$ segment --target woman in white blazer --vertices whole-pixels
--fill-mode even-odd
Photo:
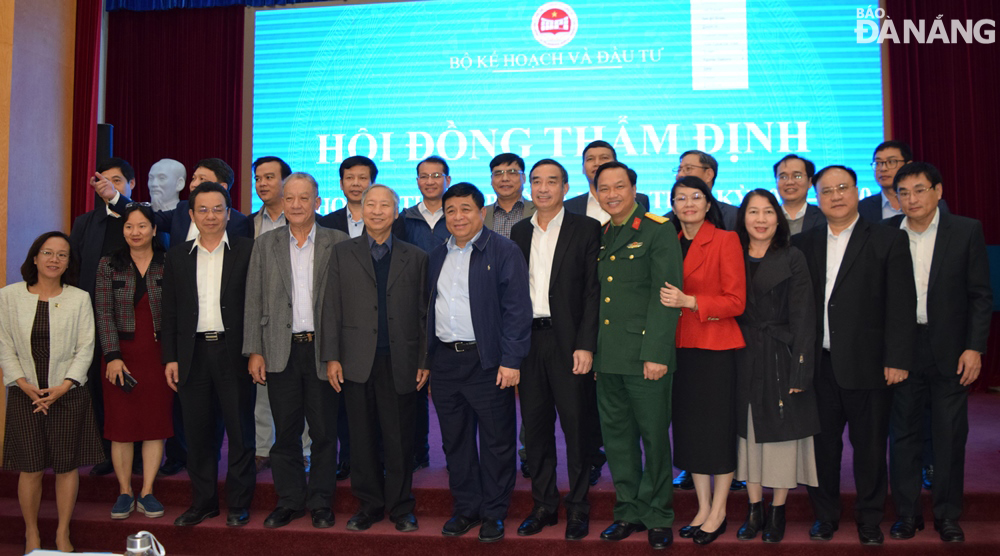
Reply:
[[[95,323],[89,294],[73,286],[79,266],[72,255],[68,237],[60,231],[44,233],[34,241],[21,268],[23,280],[0,289],[0,366],[8,393],[3,468],[10,471],[19,471],[19,500],[25,525],[26,554],[41,546],[37,520],[42,490],[42,477],[45,469],[52,468],[56,475],[56,500],[58,519],[56,546],[61,551],[73,551],[69,535],[69,526],[79,487],[78,467],[96,464],[104,460],[88,389],[80,387],[86,382],[95,347]]]

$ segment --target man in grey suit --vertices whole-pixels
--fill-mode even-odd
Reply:
[[[521,157],[512,153],[502,153],[493,158],[490,163],[491,179],[491,184],[497,197],[496,202],[485,207],[484,220],[484,226],[509,239],[511,229],[515,223],[525,218],[530,218],[535,212],[534,204],[529,200],[524,199],[523,194],[525,182],[525,163]]]
[[[359,511],[347,522],[347,530],[360,531],[368,529],[388,513],[398,532],[413,532],[419,527],[413,513],[415,502],[411,492],[413,468],[414,428],[417,390],[425,385],[429,377],[426,361],[426,316],[429,295],[426,288],[427,256],[423,250],[392,236],[393,223],[399,211],[399,197],[390,187],[377,184],[366,189],[361,200],[365,231],[361,236],[335,246],[331,259],[323,312],[328,325],[320,336],[321,358],[326,362],[326,376],[335,390],[343,390],[350,426],[352,469],[351,490],[360,503]],[[379,460],[378,441],[380,429],[384,454],[384,469]]]
[[[314,528],[328,528],[335,524],[332,503],[335,486],[337,412],[339,403],[334,391],[325,386],[326,374],[320,363],[320,355],[314,339],[323,332],[322,306],[327,284],[329,262],[334,244],[349,239],[345,233],[317,226],[315,212],[319,207],[318,187],[314,177],[305,173],[293,173],[285,181],[282,189],[283,209],[288,225],[261,235],[255,243],[248,272],[244,327],[243,354],[249,357],[249,371],[255,383],[267,385],[277,438],[270,452],[275,487],[278,497],[277,507],[264,521],[267,528],[281,527],[302,516],[309,508]],[[304,420],[308,422],[312,446],[312,471],[307,487],[301,442]]]

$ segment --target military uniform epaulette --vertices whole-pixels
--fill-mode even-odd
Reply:
[[[663,216],[650,212],[646,212],[645,217],[659,224],[663,224],[669,221],[669,219]]]

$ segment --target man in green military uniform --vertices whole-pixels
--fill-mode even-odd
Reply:
[[[671,419],[671,389],[675,356],[675,332],[680,310],[664,307],[659,300],[659,289],[666,282],[677,285],[683,278],[683,260],[676,230],[661,216],[642,212],[636,203],[636,173],[622,163],[615,161],[601,165],[595,177],[598,202],[612,218],[603,231],[598,267],[601,294],[600,327],[593,369],[597,372],[598,407],[608,462],[617,496],[614,512],[614,523],[601,534],[602,539],[617,541],[648,528],[649,544],[655,548],[665,548],[671,544],[673,522],[671,452],[667,430]],[[640,440],[645,451],[645,468]]]

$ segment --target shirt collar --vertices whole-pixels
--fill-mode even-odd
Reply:
[[[107,204],[105,205],[106,211],[108,216],[114,218],[120,218],[121,215],[114,211],[109,207],[111,206]]]
[[[891,210],[891,204],[889,200],[884,191],[883,189],[880,193],[882,201],[882,202],[881,206],[884,208],[889,207]]]
[[[623,220],[622,224],[616,227],[622,227],[629,223],[629,221],[635,214],[638,209],[638,203],[637,201],[633,203],[633,208],[630,212],[628,216]],[[609,222],[613,228],[615,226],[612,218]]]
[[[553,226],[557,228],[561,226],[564,216],[565,210],[562,206],[556,216],[551,219],[548,224],[548,229],[552,229]],[[538,212],[536,211],[531,217],[530,221],[534,228],[541,229],[538,223]],[[543,233],[548,230],[542,230]]]
[[[510,211],[506,211],[500,206],[499,202],[494,203],[494,214],[498,211],[505,213],[509,213],[512,212],[520,206],[523,209],[525,199],[522,197],[515,202]]]
[[[315,239],[317,224],[314,222],[307,237],[306,244],[315,243]],[[289,227],[289,233],[290,243],[291,243],[297,246],[297,241],[298,241],[292,233]]]
[[[447,242],[447,246],[448,250],[463,250],[467,248],[472,246],[479,239],[483,232],[483,229],[479,229],[481,230],[466,244],[465,248],[461,248],[457,246],[454,235],[450,236]]]
[[[834,235],[829,225],[827,226],[828,230],[828,238],[836,239],[844,235],[846,231],[848,235],[852,233],[857,224],[860,219],[860,215],[858,213],[854,220],[848,227],[841,231],[839,235]]]
[[[417,206],[419,212],[426,216],[433,216],[440,213],[443,214],[443,205],[433,213],[428,209],[426,207],[423,201],[420,201]]]
[[[265,206],[261,210],[262,217],[273,223],[277,223],[284,220],[284,214],[282,211],[279,215],[277,219],[271,219],[267,210]]]
[[[792,218],[789,214],[784,204],[782,204],[782,210],[784,214],[788,220],[798,220],[803,219],[808,209],[808,205],[804,205],[797,215],[796,217]]]
[[[376,243],[374,238],[370,234],[366,233],[366,235],[368,242],[369,249],[371,249]],[[392,246],[392,234],[390,234],[384,244],[388,247],[391,252]]]
[[[209,253],[213,253],[202,246],[200,232],[199,234],[195,239],[190,250],[189,249],[189,254],[199,247]],[[220,246],[225,245],[227,249],[229,246],[228,236],[228,232],[224,230],[224,232]]]
[[[916,235],[922,235],[928,232],[937,230],[939,224],[941,211],[935,206],[935,215],[925,231],[923,232],[917,232],[911,229],[909,225],[909,217],[904,217],[900,226],[903,230]]]

